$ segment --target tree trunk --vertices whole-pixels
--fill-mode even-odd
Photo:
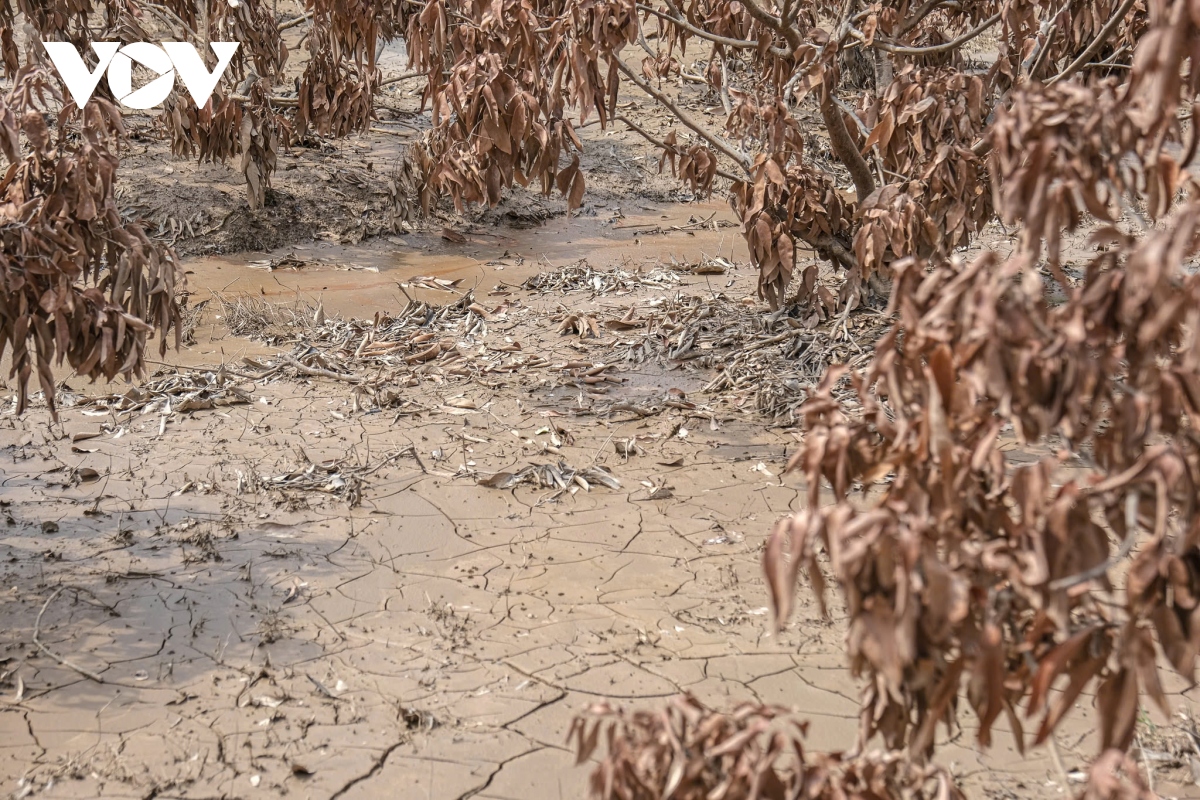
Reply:
[[[822,92],[821,105],[821,112],[829,134],[833,151],[849,170],[856,188],[857,199],[860,203],[875,190],[874,180],[869,166],[848,131],[843,113],[834,101],[831,91],[827,88]]]

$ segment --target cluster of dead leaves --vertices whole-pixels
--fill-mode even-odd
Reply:
[[[1182,165],[1190,163],[1196,140],[1181,146],[1176,113],[1195,93],[1189,59],[1200,34],[1182,2],[1156,4],[1126,82],[1021,87],[997,116],[992,162],[998,206],[1008,221],[1026,225],[1020,244],[1007,260],[988,252],[968,263],[946,259],[944,249],[916,245],[925,222],[902,194],[888,186],[859,206],[859,218],[885,227],[875,252],[890,246],[896,280],[889,310],[899,318],[862,374],[833,369],[804,406],[805,442],[789,465],[807,477],[809,507],[776,526],[763,557],[777,620],[788,618],[794,584],[803,571],[821,598],[831,571],[850,616],[847,644],[853,672],[866,677],[859,743],[879,735],[888,747],[922,760],[933,752],[938,724],[952,726],[962,700],[977,714],[979,744],[988,746],[996,719],[1006,718],[1020,748],[1045,741],[1085,691],[1095,693],[1100,750],[1084,798],[1145,798],[1153,795],[1127,757],[1144,696],[1168,712],[1158,665],[1161,659],[1192,683],[1200,649],[1200,517],[1195,506],[1200,477],[1200,342],[1200,276],[1186,266],[1200,249],[1200,202]],[[1061,261],[1062,236],[1090,214],[1108,223],[1139,204],[1160,220],[1181,187],[1192,193],[1182,206],[1138,237],[1109,224],[1092,234],[1093,254],[1081,273],[1068,273]],[[1012,464],[1000,448],[1005,434],[1033,447],[1057,436],[1063,449],[1030,465]],[[837,388],[849,380],[857,408],[842,406]],[[882,493],[865,505],[851,497],[882,482]],[[1073,476],[1059,473],[1079,453],[1086,467]],[[822,484],[833,488],[834,505],[819,502]]]
[[[577,154],[583,148],[565,109],[578,107],[582,123],[594,112],[604,127],[614,111],[620,74],[615,64],[622,47],[636,38],[637,24],[633,0],[433,0],[409,21],[407,39],[412,67],[429,77],[424,99],[431,106],[434,128],[426,143],[432,165],[426,181],[436,192],[449,194],[459,208],[465,203],[498,204],[503,190],[515,185],[538,185],[545,195],[557,187],[571,210],[582,205],[585,182]],[[564,153],[572,157],[566,168],[559,166]]]
[[[717,172],[717,156],[712,150],[701,144],[692,144],[685,148],[680,145],[675,131],[671,131],[664,139],[665,148],[660,158],[659,167],[660,173],[666,163],[670,164],[672,175],[679,177],[681,181],[688,183],[693,193],[706,197],[711,194],[713,182]]]
[[[161,119],[176,155],[196,156],[200,161],[227,161],[236,157],[245,177],[251,208],[262,207],[280,148],[304,134],[341,137],[368,129],[374,117],[374,104],[382,81],[375,61],[378,45],[400,36],[408,19],[405,0],[360,0],[348,3],[309,0],[304,4],[311,22],[304,37],[309,57],[296,88],[297,97],[282,104],[273,93],[290,54],[269,5],[260,3],[218,4],[202,14],[194,0],[174,0],[165,4],[192,37],[237,41],[241,44],[216,94],[204,109],[196,109],[184,98],[170,98]],[[133,2],[129,15],[141,15],[146,12]],[[239,94],[231,89],[239,81]]]
[[[1162,105],[1178,108],[1183,92],[1194,97],[1200,76],[1192,76],[1191,85],[1184,87],[1177,67],[1159,59],[1159,47],[1179,53],[1188,37],[1200,37],[1200,30],[1176,13],[1169,20],[1173,42],[1163,42],[1164,29],[1150,31],[1138,52],[1129,81],[1119,86],[1110,80],[1090,85],[1060,83],[1050,87],[1035,86],[1014,93],[1011,109],[999,108],[993,130],[992,168],[1000,179],[996,205],[1007,223],[1027,218],[1037,223],[1026,228],[1023,244],[1037,256],[1040,252],[1036,242],[1045,240],[1049,259],[1057,264],[1061,229],[1075,230],[1087,215],[1114,223],[1132,205],[1127,198],[1137,194],[1136,203],[1157,219],[1168,211],[1179,190],[1192,179],[1184,168],[1194,157],[1200,138],[1193,133],[1181,149],[1179,122],[1174,111],[1163,111]]]
[[[339,138],[368,129],[374,116],[374,96],[378,91],[381,78],[372,58],[358,60],[347,58],[343,51],[344,43],[334,37],[344,28],[330,23],[335,16],[332,9],[326,9],[323,15],[314,17],[314,24],[309,34],[310,57],[299,85],[299,102],[295,122],[300,131],[312,130],[321,135]],[[352,28],[354,37],[361,36],[362,32]]]
[[[733,187],[733,207],[742,220],[742,229],[753,261],[759,268],[759,294],[776,310],[782,305],[786,288],[793,275],[797,239],[809,244],[825,257],[846,266],[854,210],[852,204],[844,200],[829,176],[803,163],[794,163],[787,167],[777,159],[760,156],[753,168],[752,179],[735,183]]]
[[[246,77],[249,68],[259,77],[273,80],[281,75],[289,57],[289,52],[272,12],[272,6],[265,3],[240,2],[236,5],[227,2],[208,5],[210,38],[216,41],[237,41],[240,45],[228,70],[228,75],[239,81]],[[199,4],[192,0],[177,0],[167,5],[174,6],[184,20],[195,28],[196,22],[195,15]]]
[[[1086,797],[1140,797],[1149,794],[1135,770],[1120,780],[1144,694],[1166,712],[1158,656],[1192,682],[1200,651],[1200,520],[1195,502],[1200,484],[1200,346],[1200,276],[1185,266],[1200,250],[1200,202],[1194,196],[1140,238],[1109,224],[1092,234],[1093,257],[1074,278],[1059,260],[1064,229],[1077,226],[1087,211],[1105,221],[1142,199],[1156,218],[1166,210],[1162,195],[1188,185],[1166,147],[1177,133],[1173,114],[1146,104],[1148,96],[1173,109],[1186,102],[1180,78],[1200,33],[1181,12],[1183,1],[1155,12],[1126,85],[1032,87],[1015,92],[1012,111],[1000,112],[994,161],[1000,179],[999,206],[1011,221],[1027,226],[1019,247],[1006,260],[988,251],[968,263],[938,256],[897,260],[890,309],[898,318],[862,374],[832,369],[804,407],[805,442],[788,465],[807,477],[809,508],[779,523],[764,553],[764,567],[778,621],[788,617],[794,583],[802,570],[822,596],[826,557],[851,619],[847,643],[853,672],[869,679],[862,707],[862,743],[879,733],[888,746],[924,758],[933,751],[937,724],[952,724],[961,698],[976,712],[980,744],[987,747],[996,719],[1007,718],[1019,748],[1046,740],[1084,691],[1095,691],[1101,752]],[[1061,449],[1029,465],[1012,464],[1000,448],[1005,434],[1031,447],[1058,436]],[[857,402],[854,414],[839,402],[834,389],[848,379]],[[851,497],[883,481],[880,498],[863,506]],[[1087,466],[1075,475],[1058,474],[1079,453]],[[1161,55],[1164,37],[1175,40],[1174,61]],[[821,485],[832,486],[835,504],[819,503]],[[1115,588],[1123,602],[1115,607],[1101,599]]]
[[[972,3],[967,6],[992,6],[988,13],[1001,13],[1003,30],[1017,34],[1006,41],[1002,38],[995,68],[997,75],[1013,83],[1023,75],[1044,81],[1059,73],[1060,69],[1084,52],[1109,24],[1116,25],[1092,57],[1092,63],[1115,63],[1120,68],[1128,64],[1128,57],[1147,29],[1149,1],[1145,0],[1092,0],[1086,3],[1063,4],[1048,0],[1034,0],[1034,2]]]
[[[51,362],[64,360],[78,373],[92,378],[142,374],[147,337],[154,331],[161,333],[160,350],[165,351],[167,332],[180,321],[175,299],[176,281],[183,279],[171,252],[150,240],[139,226],[122,220],[113,190],[118,162],[116,149],[125,132],[115,105],[98,97],[81,109],[63,101],[47,75],[34,67],[19,71],[11,90],[0,101],[0,151],[9,165],[0,180],[0,353],[12,346],[12,373],[17,379],[19,414],[27,404],[27,382],[35,366],[40,384],[53,413],[55,390]]]
[[[992,196],[983,161],[970,148],[982,138],[989,109],[985,103],[983,79],[953,70],[919,70],[909,67],[898,72],[881,97],[865,108],[864,123],[872,129],[863,149],[876,148],[885,173],[908,176],[910,181],[887,183],[861,203],[853,248],[865,278],[877,271],[886,272],[893,261],[910,256],[925,258],[935,252],[947,254],[964,245],[993,217]]]
[[[1122,195],[1139,182],[1125,158],[1137,138],[1112,83],[1086,86],[1070,82],[1048,87],[1038,87],[1016,93],[1010,109],[999,108],[992,134],[992,167],[1001,180],[997,190],[997,205],[1006,224],[1023,217],[1035,222],[1024,230],[1028,248],[1045,239],[1051,260],[1058,260],[1056,246],[1062,229],[1074,230],[1087,215],[1107,221],[1116,221],[1123,212]],[[1153,209],[1161,211],[1174,196],[1174,187],[1168,192],[1160,191],[1158,181],[1149,181]]]
[[[238,157],[238,169],[245,176],[250,207],[256,209],[263,207],[281,143],[291,137],[292,127],[288,119],[272,107],[267,98],[265,81],[259,80],[251,86],[248,98],[244,101],[215,94],[202,109],[180,98],[170,98],[163,114],[163,121],[169,136],[172,152],[175,156],[195,157],[201,162],[226,162]]]
[[[1195,670],[1200,628],[1192,587],[1200,580],[1200,521],[1193,509],[1200,473],[1200,447],[1185,434],[1200,421],[1200,353],[1187,332],[1200,322],[1200,279],[1181,270],[1179,241],[1195,242],[1200,208],[1188,207],[1171,231],[1097,256],[1082,287],[1070,290],[1066,304],[1051,306],[1020,255],[1001,265],[990,253],[967,265],[951,263],[927,273],[914,261],[900,267],[892,303],[901,321],[880,343],[866,375],[851,377],[863,415],[850,417],[831,394],[843,373],[833,370],[804,408],[807,440],[790,464],[808,478],[810,509],[780,523],[766,549],[764,564],[778,618],[787,618],[794,579],[803,567],[820,595],[824,581],[814,545],[821,541],[851,617],[848,645],[853,671],[870,677],[861,736],[881,733],[890,747],[930,752],[937,723],[950,720],[962,685],[979,718],[980,742],[988,745],[992,723],[1004,713],[1021,747],[1025,741],[1016,706],[1026,700],[1025,716],[1042,716],[1033,742],[1042,742],[1086,687],[1097,684],[1102,746],[1126,749],[1132,741],[1141,688],[1166,707],[1155,664],[1155,636],[1166,658],[1189,680]],[[1056,457],[1013,469],[998,448],[1006,421],[1027,442],[1058,432],[1075,451],[1090,450],[1098,468],[1094,478],[1055,485]],[[1117,622],[1081,588],[1105,589],[1130,546],[1112,555],[1110,538],[1131,544],[1142,533],[1149,535],[1125,579],[1127,621]],[[854,486],[869,486],[890,475],[882,500],[863,512],[848,502]],[[839,503],[818,508],[817,493],[824,479]],[[1067,691],[1051,700],[1047,690],[1062,676],[1070,676]]]
[[[690,695],[672,699],[663,710],[628,712],[605,703],[595,704],[574,721],[567,738],[574,743],[579,764],[593,756],[603,737],[608,752],[590,776],[589,794],[597,800],[658,800],[669,797],[732,800],[803,798],[823,800],[961,800],[963,796],[945,770],[918,765],[895,754],[871,753],[848,759],[840,753],[808,753],[803,745],[809,724],[795,720],[787,708],[745,703],[727,714],[712,711]]]
[[[85,44],[93,38],[89,26],[90,17],[97,11],[97,15],[110,22],[119,19],[124,4],[118,0],[104,0],[98,3],[93,0],[57,0],[53,2],[30,2],[26,0],[0,0],[0,65],[6,78],[15,77],[21,65],[20,50],[15,43],[15,36],[18,13],[22,18],[22,22],[32,28],[41,40],[69,41],[78,46]],[[33,44],[27,36],[27,54],[32,52]]]
[[[904,257],[944,256],[966,245],[993,216],[993,181],[985,159],[995,108],[1005,106],[1016,95],[1041,89],[1030,78],[1048,78],[1069,71],[1111,73],[1133,66],[1135,91],[1140,67],[1133,64],[1132,49],[1145,36],[1160,36],[1154,51],[1142,48],[1147,63],[1151,52],[1171,52],[1167,27],[1150,25],[1152,15],[1166,15],[1165,5],[1139,0],[1098,0],[1081,4],[995,0],[957,4],[879,1],[848,11],[834,4],[744,3],[704,0],[681,4],[667,1],[643,6],[643,25],[654,20],[660,34],[654,64],[671,63],[695,40],[711,48],[704,76],[710,88],[734,100],[726,128],[754,156],[751,182],[759,179],[763,159],[797,166],[836,187],[839,172],[802,156],[794,102],[815,98],[827,126],[834,158],[854,176],[860,215],[852,218],[846,237],[832,239],[823,230],[810,239],[803,225],[792,231],[778,218],[763,231],[756,220],[742,219],[755,263],[760,267],[763,296],[780,303],[792,270],[780,266],[779,249],[802,242],[847,272],[841,302],[856,303],[856,286]],[[874,64],[876,91],[860,98],[856,116],[835,109],[840,64],[865,49],[864,65]],[[989,70],[972,69],[962,47],[981,33],[992,33],[998,57]],[[726,63],[740,63],[738,86],[729,83]],[[819,303],[802,285],[797,300],[813,307]],[[742,211],[744,189],[735,184],[733,203]],[[1161,196],[1169,196],[1169,175],[1154,174],[1163,181]],[[788,193],[803,194],[801,185]]]

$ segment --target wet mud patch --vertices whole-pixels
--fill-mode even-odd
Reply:
[[[490,284],[441,286],[419,261],[398,277],[397,298],[360,286],[394,270],[287,267],[197,272],[196,300],[209,299],[195,329],[197,344],[139,386],[76,390],[55,425],[41,406],[22,418],[0,414],[0,614],[0,784],[13,795],[48,797],[454,797],[581,797],[587,776],[565,741],[573,717],[586,704],[604,699],[642,708],[687,691],[715,708],[751,700],[796,706],[833,746],[854,741],[859,690],[844,669],[844,613],[825,620],[805,593],[788,631],[772,633],[760,567],[762,542],[778,516],[799,509],[806,487],[781,473],[799,435],[786,417],[764,417],[728,370],[745,353],[784,369],[795,341],[821,338],[847,349],[832,319],[815,328],[750,309],[754,273],[733,261],[717,278],[677,267],[704,258],[696,250],[631,272],[672,278],[626,286],[527,288],[501,270]],[[966,732],[944,749],[971,790],[1032,797],[1055,770],[1045,757],[1019,759],[1006,736],[981,757]],[[1088,753],[1089,709],[1080,709],[1062,752],[1076,764]],[[216,275],[258,282],[261,292],[235,296]],[[259,323],[233,336],[232,302]],[[704,359],[678,358],[687,338]],[[628,358],[633,343],[645,344],[646,359]],[[369,251],[342,263],[372,266]]]

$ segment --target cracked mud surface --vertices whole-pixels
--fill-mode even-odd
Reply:
[[[609,399],[646,397],[681,388],[701,406],[646,415],[581,413],[582,391],[558,385],[536,370],[488,380],[454,380],[433,370],[409,392],[423,412],[356,411],[345,385],[323,380],[273,379],[253,384],[250,403],[193,412],[116,414],[83,404],[63,409],[61,425],[51,425],[44,407],[19,418],[0,415],[0,675],[0,791],[20,797],[574,798],[583,796],[587,773],[563,742],[573,715],[588,703],[606,699],[647,707],[684,690],[719,708],[750,700],[794,706],[811,721],[815,749],[846,749],[856,734],[858,686],[845,669],[843,617],[823,620],[805,589],[789,630],[772,636],[758,559],[772,521],[800,504],[800,482],[778,477],[797,435],[751,414],[702,405],[695,375],[646,367],[630,373]],[[974,797],[1059,796],[1049,755],[1042,749],[1020,758],[1005,734],[982,756],[967,729],[942,751]],[[623,297],[522,296],[532,312],[487,335],[515,338],[557,360],[585,357],[601,343],[557,335],[547,317],[559,303],[574,309],[652,303],[665,292],[645,286]],[[365,292],[341,271],[236,272],[286,295],[321,291],[324,305],[366,315],[396,302],[381,288]],[[480,475],[558,459],[574,466],[603,465],[621,484],[558,493],[525,485],[504,491],[478,484]],[[261,478],[332,460],[364,468],[361,502],[352,508],[337,494],[266,487]],[[170,356],[179,363],[215,365],[249,352],[265,358],[274,348],[224,335],[210,311],[191,350]],[[1086,697],[1060,744],[1068,770],[1092,752]],[[222,289],[238,265],[195,264],[194,290]],[[719,284],[734,297],[752,293],[753,277],[744,266]],[[713,231],[676,247],[691,252],[717,243]],[[690,279],[677,292],[710,292],[711,281]],[[636,438],[640,451],[626,459],[613,444]],[[474,410],[445,404],[452,395],[471,399]],[[92,396],[124,388],[89,387]]]

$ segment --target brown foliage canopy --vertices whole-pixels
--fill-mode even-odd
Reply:
[[[916,764],[896,754],[874,753],[853,758],[840,754],[812,754],[803,747],[808,724],[796,721],[786,708],[745,704],[725,715],[707,708],[691,696],[674,698],[661,712],[627,712],[604,703],[595,705],[573,723],[567,739],[575,744],[578,764],[592,756],[603,735],[609,755],[591,775],[590,790],[593,797],[629,800],[661,800],[664,796],[681,800],[782,800],[799,797],[815,800],[873,800],[890,797],[912,800],[963,800],[948,774],[937,767]]]
[[[12,370],[18,381],[18,414],[27,406],[27,382],[35,366],[40,384],[53,411],[54,383],[50,367],[55,358],[90,378],[141,374],[147,335],[156,329],[161,332],[160,349],[165,351],[167,331],[179,322],[174,297],[178,272],[173,253],[150,241],[140,226],[122,220],[113,192],[117,163],[116,148],[123,131],[119,111],[108,101],[98,98],[81,110],[71,104],[63,105],[54,85],[37,68],[20,72],[11,91],[0,100],[0,150],[8,165],[0,181],[0,353],[12,347]]]
[[[1023,228],[1017,249],[1006,260],[988,251],[969,262],[914,253],[895,261],[890,310],[898,319],[862,375],[834,369],[804,406],[805,442],[789,465],[807,478],[809,508],[779,523],[765,550],[764,566],[778,620],[787,619],[794,584],[802,570],[822,596],[827,561],[850,615],[848,646],[853,673],[868,677],[860,739],[875,737],[920,759],[933,753],[936,725],[952,719],[962,697],[978,717],[980,745],[987,746],[998,717],[1006,716],[1020,746],[1043,743],[1085,690],[1096,693],[1101,751],[1086,796],[1142,796],[1146,789],[1108,781],[1118,767],[1137,777],[1122,754],[1132,743],[1143,694],[1167,712],[1158,659],[1192,682],[1200,653],[1200,437],[1200,275],[1187,266],[1200,249],[1200,200],[1187,170],[1197,142],[1181,143],[1177,109],[1196,96],[1200,15],[1191,2],[1154,2],[1127,80],[1019,84],[993,122],[991,166],[1000,215]],[[1079,276],[1069,275],[1061,259],[1062,238],[1089,216],[1103,222],[1091,235],[1094,254]],[[1031,465],[1013,465],[1000,450],[1005,435],[1030,444],[1057,442],[1058,453]],[[1140,208],[1159,222],[1135,234],[1117,222]],[[882,480],[881,496],[864,507],[850,498]],[[856,402],[853,411],[837,398],[841,382],[848,381]],[[1072,456],[1086,465],[1073,476],[1059,473]],[[820,485],[831,485],[836,503],[818,504]]]
[[[781,59],[805,60],[787,82],[813,97],[858,195],[842,204],[829,201],[839,184],[805,158],[786,118],[771,120],[770,155],[758,155],[733,192],[769,301],[781,303],[799,241],[849,270],[845,302],[870,274],[885,270],[893,280],[888,310],[897,320],[862,373],[833,368],[802,408],[805,441],[788,465],[807,481],[807,509],[778,523],[764,550],[764,569],[778,623],[790,616],[795,583],[804,573],[822,603],[830,573],[848,613],[850,670],[866,680],[857,752],[877,741],[909,763],[930,763],[939,724],[951,725],[964,704],[977,716],[979,745],[990,745],[996,720],[1005,717],[1020,749],[1045,742],[1086,691],[1097,697],[1099,750],[1083,798],[1146,798],[1154,796],[1127,756],[1144,696],[1167,711],[1160,662],[1194,683],[1200,642],[1200,278],[1192,265],[1200,249],[1200,189],[1189,171],[1199,137],[1179,124],[1200,91],[1200,6],[1189,0],[1051,5],[1004,2],[821,10],[842,23],[834,35],[806,32],[802,13],[788,26],[788,4],[762,8],[749,1],[750,22],[720,35],[755,39],[763,86],[778,85]],[[635,716],[614,726],[592,793],[614,798],[634,779],[662,788],[665,749],[683,736],[667,721]],[[879,94],[862,99],[853,115],[835,96],[837,62],[823,52],[854,40],[896,58],[877,58]],[[954,256],[995,213],[1022,232],[1011,255]],[[993,26],[998,40],[996,61],[986,70],[967,71],[954,43]],[[1063,264],[1063,237],[1092,220],[1092,255],[1080,272]],[[712,7],[692,8],[674,24],[719,48],[738,46],[711,37]],[[1009,462],[1001,447],[1006,438],[1055,452],[1031,465]],[[773,769],[773,750],[737,743],[748,772]],[[821,486],[832,488],[834,503],[820,503]],[[739,126],[752,126],[754,117],[734,111]],[[878,796],[902,796],[888,786]]]
[[[496,203],[506,186],[535,183],[548,193],[557,183],[572,209],[582,201],[582,178],[573,155],[568,180],[556,180],[563,152],[581,148],[566,111],[576,107],[583,122],[596,113],[602,126],[619,117],[615,99],[623,82],[649,95],[692,136],[692,145],[681,146],[676,133],[656,143],[672,160],[687,150],[704,171],[681,175],[695,191],[710,191],[705,174],[731,177],[730,196],[760,275],[760,293],[774,308],[782,305],[802,249],[810,249],[843,270],[847,278],[839,302],[844,308],[859,304],[863,285],[886,285],[894,263],[906,257],[944,258],[965,245],[993,216],[993,185],[986,157],[999,111],[1010,106],[1015,88],[1039,81],[1060,86],[1073,75],[1129,68],[1133,45],[1147,28],[1148,8],[1139,0],[1070,4],[989,0],[962,3],[862,2],[841,3],[745,0],[653,0],[463,2],[436,0],[411,17],[407,32],[414,68],[429,77],[427,97],[434,111],[435,129],[427,145],[433,164],[430,185],[462,202]],[[691,116],[662,84],[679,71],[688,47],[698,45],[708,64],[701,77],[730,110],[723,131]],[[875,65],[874,85],[852,106],[838,97],[844,56],[858,52]],[[819,113],[833,159],[806,152],[801,122],[812,109]],[[796,298],[805,305],[829,305],[817,289],[815,265],[804,270]],[[996,57],[989,66],[978,67],[963,51],[985,33]],[[635,43],[644,51],[639,68],[629,66],[626,47]]]
[[[166,37],[200,44],[202,51],[209,41],[237,41],[241,44],[223,82],[205,108],[197,109],[185,97],[171,96],[160,117],[176,155],[236,163],[246,180],[251,208],[263,206],[280,147],[299,132],[338,136],[369,127],[380,77],[375,61],[378,43],[397,37],[406,21],[406,1],[353,3],[309,2],[308,59],[295,99],[285,103],[272,94],[290,54],[268,3],[179,0],[154,3],[77,0],[0,0],[0,71],[16,83],[0,104],[0,141],[8,168],[0,187],[0,353],[11,344],[21,411],[26,405],[26,385],[35,365],[42,388],[53,407],[54,386],[50,366],[55,356],[89,377],[140,374],[147,335],[156,328],[164,335],[179,320],[173,297],[178,276],[173,254],[119,214],[113,195],[120,140],[124,135],[119,108],[103,82],[82,111],[65,102],[38,41],[69,41],[85,52],[92,41],[154,41]],[[23,51],[16,44],[19,25],[26,41]]]

